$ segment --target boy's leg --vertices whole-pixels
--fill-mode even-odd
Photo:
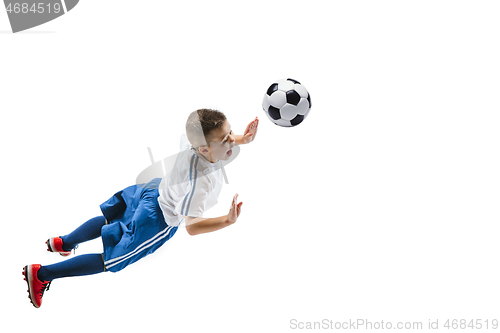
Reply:
[[[102,254],[90,254],[86,255],[81,255],[57,264],[44,266],[38,265],[26,265],[23,271],[23,275],[27,281],[29,297],[33,305],[38,309],[41,305],[44,292],[49,289],[50,282],[54,279],[73,276],[80,276],[101,273],[105,270]]]
[[[41,266],[38,272],[37,276],[40,281],[51,281],[54,279],[66,277],[89,275],[104,272],[105,270],[102,254],[87,254],[85,255],[80,255],[62,262],[51,265]]]
[[[105,216],[99,216],[89,220],[83,224],[75,230],[69,234],[61,237],[63,242],[62,247],[64,251],[71,251],[74,247],[80,243],[97,238],[101,235],[101,228],[105,225],[106,221]]]

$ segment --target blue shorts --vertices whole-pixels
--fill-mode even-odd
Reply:
[[[158,189],[161,179],[157,178],[146,184],[130,186],[114,195],[100,206],[102,212],[107,221],[101,232],[104,250],[103,258],[106,271],[116,272],[155,251],[176,233],[178,227],[172,227],[167,225],[158,203]]]

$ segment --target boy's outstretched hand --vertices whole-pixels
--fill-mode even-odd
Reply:
[[[186,226],[187,232],[191,235],[196,235],[215,231],[226,227],[236,222],[240,214],[241,210],[242,202],[237,203],[238,194],[235,194],[232,201],[230,210],[228,215],[212,218],[193,217],[185,216]]]
[[[237,141],[237,144],[247,144],[252,142],[255,139],[258,128],[259,120],[257,116],[252,122],[250,122],[242,136],[240,136],[240,142],[238,143]],[[238,137],[237,140],[238,142]]]
[[[232,201],[230,210],[228,215],[227,216],[228,223],[230,223],[231,224],[236,222],[241,212],[241,207],[243,203],[242,202],[238,203],[237,202],[238,194],[235,194]]]

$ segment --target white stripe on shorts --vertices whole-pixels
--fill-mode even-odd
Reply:
[[[170,232],[173,227],[170,226],[160,232],[153,237],[144,242],[133,251],[129,253],[116,258],[111,259],[103,263],[107,270],[112,267],[122,262],[131,258],[147,248],[152,246],[164,238],[168,236]]]

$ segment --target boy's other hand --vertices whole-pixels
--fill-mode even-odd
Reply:
[[[232,201],[231,206],[229,213],[227,217],[228,223],[230,223],[231,224],[236,222],[241,212],[241,207],[243,203],[242,202],[238,203],[237,202],[238,194],[235,194]]]
[[[250,122],[245,131],[243,135],[242,141],[246,144],[251,142],[255,139],[258,128],[259,120],[257,116],[252,122]]]

